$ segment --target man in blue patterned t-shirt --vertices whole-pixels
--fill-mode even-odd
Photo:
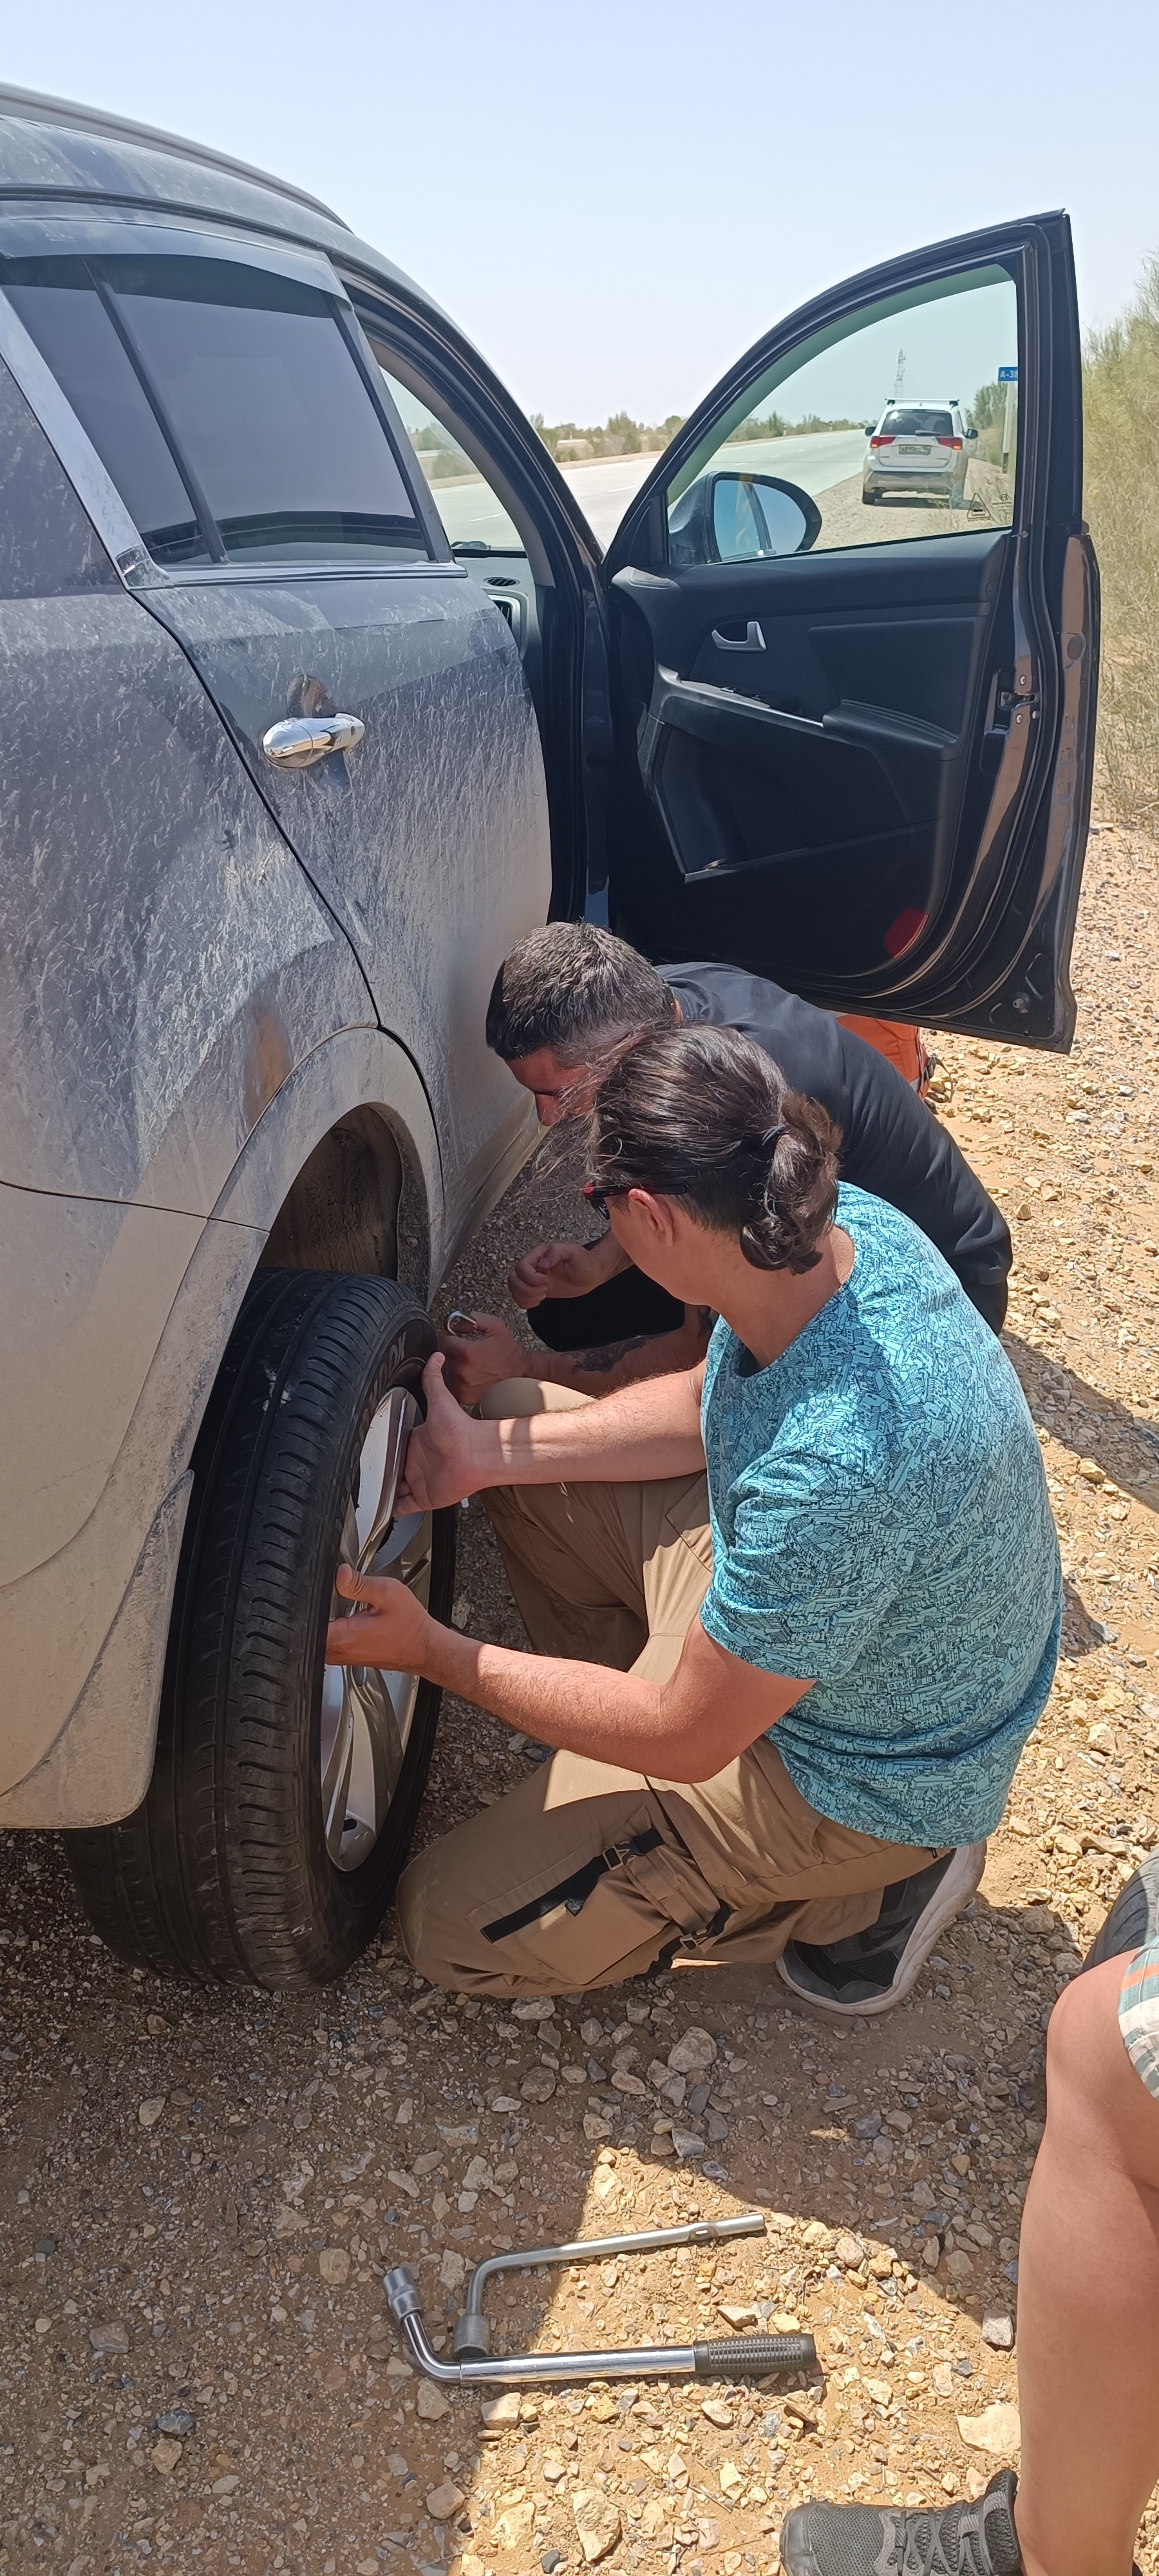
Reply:
[[[433,1981],[495,1992],[568,1991],[615,1981],[666,1953],[774,1962],[794,1990],[836,2013],[879,2012],[902,1999],[943,1929],[976,1887],[1023,1743],[1047,1699],[1060,1637],[1061,1572],[1037,1436],[1008,1358],[928,1239],[892,1206],[837,1183],[836,1134],[824,1109],[789,1090],[773,1061],[738,1033],[703,1026],[647,1039],[623,1058],[601,1091],[591,1123],[592,1196],[633,1260],[672,1291],[720,1313],[703,1369],[645,1382],[599,1402],[523,1379],[493,1392],[478,1423],[462,1414],[429,1364],[427,1424],[412,1437],[402,1507],[427,1509],[482,1490],[533,1646],[530,1658],[442,1630],[397,1583],[343,1576],[343,1588],[373,1614],[331,1623],[331,1659],[419,1672],[559,1750],[530,1780],[423,1852],[402,1879],[398,1911],[409,1955]]]

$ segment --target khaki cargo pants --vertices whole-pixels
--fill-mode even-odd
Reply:
[[[658,1780],[559,1751],[515,1789],[420,1853],[401,1878],[398,1905],[403,1944],[415,1968],[444,1988],[516,1997],[591,1990],[642,1973],[664,1954],[691,1963],[772,1963],[791,1937],[826,1943],[863,1930],[876,1920],[883,1888],[929,1865],[930,1851],[882,1842],[833,1823],[812,1810],[794,1787],[771,1741],[763,1737],[715,1777],[694,1785]],[[537,1652],[603,1663],[660,1682],[669,1678],[712,1575],[706,1486],[703,1472],[673,1481],[496,1489],[483,1496],[531,1644]],[[576,1406],[592,1399],[541,1382],[518,1380],[490,1390],[482,1409],[491,1418]]]

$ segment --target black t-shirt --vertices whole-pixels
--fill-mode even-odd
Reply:
[[[845,1180],[890,1202],[921,1228],[955,1272],[968,1296],[996,1333],[1004,1324],[1012,1246],[1006,1222],[948,1133],[887,1060],[833,1017],[766,979],[710,962],[691,962],[662,970],[686,1020],[740,1029],[771,1055],[792,1087],[821,1102],[842,1132],[841,1175]]]

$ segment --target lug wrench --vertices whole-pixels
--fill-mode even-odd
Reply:
[[[723,2239],[766,2234],[764,2215],[757,2210],[732,2219],[694,2222],[672,2228],[507,2253],[483,2261],[472,2271],[465,2308],[453,2332],[454,2361],[442,2362],[435,2353],[426,2334],[417,2284],[406,2265],[388,2271],[383,2282],[387,2303],[402,2332],[410,2357],[424,2373],[442,2384],[488,2386],[588,2379],[670,2377],[702,2380],[760,2378],[776,2373],[811,2371],[816,2367],[816,2345],[810,2334],[755,2335],[684,2346],[659,2345],[585,2352],[529,2353],[491,2358],[489,2325],[482,2309],[482,2293],[490,2275],[539,2265],[569,2263],[684,2245],[708,2246]]]

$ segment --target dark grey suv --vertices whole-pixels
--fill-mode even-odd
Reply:
[[[1096,661],[1096,576],[1081,514],[1079,357],[1068,224],[1056,214],[920,251],[817,299],[748,352],[646,474],[606,557],[534,429],[452,322],[312,199],[217,155],[88,111],[0,91],[0,970],[3,1412],[0,1824],[66,1830],[84,1904],[115,1949],[167,1972],[288,1987],[336,1975],[373,1932],[406,1849],[429,1760],[437,1696],[399,1675],[325,1675],[321,1642],[339,1560],[392,1567],[448,1611],[452,1528],[393,1515],[394,1470],[432,1340],[426,1301],[529,1147],[526,1101],[483,1045],[484,1002],[499,958],[530,923],[606,894],[612,923],[658,958],[713,954],[771,973],[823,1004],[1065,1047],[1074,1022],[1066,971],[1085,840]],[[973,463],[961,513],[863,518],[859,421],[878,409],[899,319],[929,382],[1018,366],[1015,450]]]

